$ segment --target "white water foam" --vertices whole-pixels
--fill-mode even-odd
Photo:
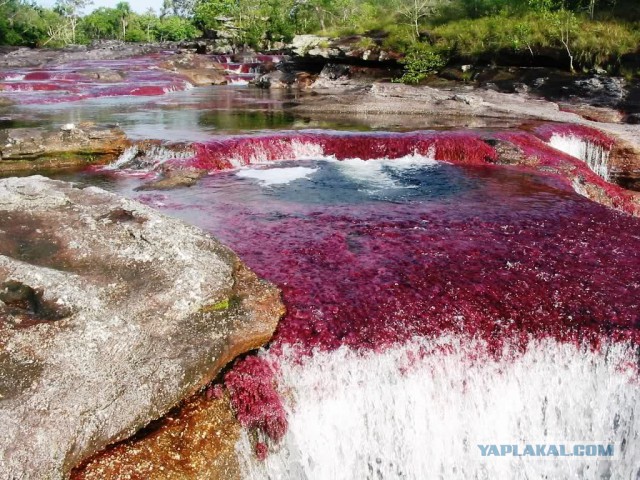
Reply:
[[[115,161],[103,167],[106,170],[116,170],[120,169],[124,167],[133,161],[138,154],[139,150],[138,146],[134,145],[126,148]]]
[[[590,142],[580,137],[573,135],[553,134],[548,143],[552,147],[587,163],[591,170],[604,179],[608,181],[610,180],[609,168],[608,163],[610,151],[599,145]]]
[[[247,86],[249,85],[249,81],[245,79],[229,79],[227,82],[228,85],[233,86]]]
[[[526,352],[514,358],[498,360],[483,353],[484,347],[476,343],[465,345],[454,339],[419,341],[381,353],[359,354],[346,348],[330,353],[319,353],[301,362],[292,357],[279,359],[279,386],[288,416],[289,428],[281,444],[269,446],[270,452],[265,461],[257,460],[246,431],[236,446],[245,478],[290,480],[415,479],[637,479],[640,461],[640,391],[637,387],[637,372],[624,362],[637,363],[632,349],[620,344],[608,347],[601,353],[550,340],[532,342]],[[614,457],[482,457],[478,444],[568,443],[581,441],[616,444]]]
[[[103,167],[106,170],[122,170],[153,171],[169,160],[176,159],[187,159],[193,157],[194,152],[188,149],[176,151],[161,145],[152,145],[142,151],[139,145],[134,145],[126,148],[120,156],[112,163]]]
[[[290,167],[288,168],[270,168],[266,169],[244,168],[236,172],[236,176],[242,178],[246,178],[258,180],[261,184],[269,186],[269,185],[286,184],[295,180],[308,178],[310,176],[318,170],[317,168],[299,167]]]
[[[338,160],[334,158],[327,158],[331,161],[336,161],[342,173],[349,178],[357,183],[361,183],[368,190],[377,190],[389,188],[398,188],[402,186],[392,177],[391,173],[395,173],[399,174],[427,166],[432,166],[438,163],[435,159],[435,154],[430,152],[428,155],[413,154],[393,159],[386,158],[378,159],[364,160],[357,158]]]

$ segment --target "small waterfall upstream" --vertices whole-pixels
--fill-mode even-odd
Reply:
[[[579,159],[586,163],[591,170],[606,181],[610,181],[609,158],[614,143],[612,139],[598,130],[586,126],[571,124],[545,124],[535,129],[535,133],[552,147],[557,150]]]
[[[150,172],[156,170],[169,160],[185,160],[191,158],[194,154],[193,150],[186,148],[179,149],[156,144],[150,145],[133,145],[126,148],[113,163],[100,168],[107,171],[134,170],[145,172]]]
[[[597,144],[593,143],[586,139],[574,135],[553,134],[549,141],[549,145],[558,150],[580,159],[587,163],[590,169],[605,180],[610,181],[609,166],[609,162],[610,148]]]
[[[213,55],[211,58],[221,66],[225,72],[227,80],[230,85],[242,86],[247,85],[258,77],[262,73],[265,65],[276,65],[285,59],[286,57],[282,55]]]

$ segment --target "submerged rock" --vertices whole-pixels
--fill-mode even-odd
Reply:
[[[81,74],[89,79],[98,80],[102,82],[119,82],[123,81],[125,77],[122,72],[106,68],[98,68],[85,70],[80,71]]]
[[[95,456],[73,471],[71,476],[71,480],[110,480],[139,479],[172,480],[178,479],[241,480],[241,469],[236,452],[236,446],[241,436],[241,427],[234,414],[227,395],[221,390],[219,395],[213,396],[209,394],[213,387],[206,389],[207,394],[199,395],[188,402],[178,411],[172,412],[142,435],[118,444]]]
[[[271,336],[283,311],[277,289],[248,270],[233,252],[198,229],[162,215],[142,205],[95,188],[78,189],[69,184],[37,177],[0,180],[0,425],[0,470],[6,478],[41,479],[65,478],[75,465],[109,445],[127,438],[209,383],[226,363],[242,353],[264,344]]]
[[[206,170],[199,170],[190,169],[186,170],[168,170],[161,178],[148,182],[135,190],[169,190],[184,187],[190,187],[195,185],[198,181],[201,178],[207,174]]]

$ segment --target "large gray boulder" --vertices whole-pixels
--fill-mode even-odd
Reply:
[[[277,288],[259,279],[243,265],[233,252],[196,228],[164,216],[140,204],[93,187],[81,189],[42,177],[0,179],[0,479],[64,479],[74,465],[111,443],[125,439],[204,386],[234,357],[268,341],[283,311]]]

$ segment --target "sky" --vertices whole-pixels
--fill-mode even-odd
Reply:
[[[162,0],[127,0],[131,7],[135,12],[142,13],[146,11],[151,6],[156,12],[159,12],[162,6]],[[122,0],[94,0],[94,3],[85,9],[84,12],[88,13],[100,7],[113,7]],[[54,5],[56,0],[36,0],[37,3],[43,6],[50,7]]]

